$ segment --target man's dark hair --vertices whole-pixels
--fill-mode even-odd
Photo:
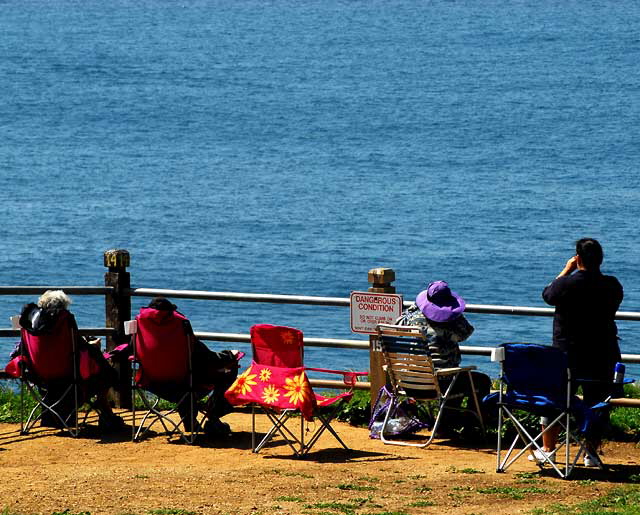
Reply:
[[[587,270],[598,270],[603,260],[603,251],[601,245],[597,240],[590,238],[582,238],[576,242],[576,253],[581,259],[583,264]]]
[[[151,308],[162,311],[175,311],[177,308],[177,306],[169,301],[169,300],[163,297],[156,297],[149,303],[148,307]]]

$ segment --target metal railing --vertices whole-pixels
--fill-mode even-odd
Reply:
[[[350,298],[273,294],[264,294],[233,292],[215,292],[209,291],[142,288],[128,288],[121,293],[133,297],[151,297],[160,296],[198,300],[211,300],[281,304],[296,304],[350,308]],[[15,295],[38,295],[49,289],[61,289],[72,295],[102,295],[113,294],[115,288],[108,286],[0,286],[0,296]],[[466,312],[481,314],[551,317],[555,311],[551,308],[473,304],[466,304]],[[359,339],[314,338],[305,337],[305,345],[312,347],[345,348],[365,350],[369,348],[369,340]],[[205,332],[196,332],[196,336],[204,340],[228,342],[250,343],[250,335],[239,333]],[[112,336],[117,329],[104,327],[86,327],[78,329],[81,335]],[[468,355],[490,356],[493,347],[460,346],[461,352]],[[619,312],[615,315],[617,320],[640,321],[640,312]],[[622,360],[627,363],[640,363],[640,354],[622,354]],[[18,331],[10,329],[0,329],[0,337],[10,337],[19,335]],[[408,307],[413,303],[405,300],[404,306]]]
[[[230,292],[216,292],[192,290],[181,290],[138,288],[130,288],[125,293],[133,296],[148,297],[161,296],[196,300],[200,299],[245,302],[257,302],[287,304],[299,304],[341,307],[350,307],[350,299],[339,297],[324,297],[272,294],[261,294]],[[485,305],[479,304],[467,304],[465,310],[469,313],[504,315],[553,317],[554,309],[516,306]],[[369,349],[369,341],[362,340],[319,338],[305,338],[305,345],[319,347],[332,347],[362,349]],[[201,332],[196,334],[200,339],[215,341],[229,341],[245,343],[250,343],[249,334]],[[490,356],[493,347],[465,346],[460,346],[461,354]],[[640,321],[640,313],[634,312],[619,312],[615,315],[617,320],[629,320]],[[623,354],[622,358],[625,363],[640,363],[640,354]],[[413,303],[405,300],[404,307],[409,307]]]
[[[210,300],[283,304],[297,304],[321,306],[350,307],[350,298],[271,294],[263,294],[232,292],[213,292],[209,291],[142,288],[126,288],[120,294],[132,297],[151,297],[160,296],[198,300]],[[116,289],[111,286],[0,286],[0,296],[13,295],[38,295],[49,289],[61,289],[71,295],[113,295]],[[465,309],[468,313],[523,316],[551,317],[554,313],[553,308],[537,308],[533,307],[467,304]],[[368,340],[304,337],[304,346],[315,347],[338,348],[368,350],[370,345]],[[240,333],[196,332],[195,336],[203,340],[229,342],[250,343],[250,335]],[[87,335],[113,337],[118,329],[105,327],[86,327],[78,329],[80,334]],[[489,356],[494,347],[460,346],[461,354],[471,355]],[[616,320],[625,320],[640,321],[640,312],[617,312]],[[328,387],[340,387],[342,383],[338,381],[315,379],[311,384]],[[640,363],[640,354],[622,354],[622,360],[627,363]],[[16,329],[0,329],[0,337],[8,337],[20,335]],[[371,384],[365,382],[357,384],[359,389],[368,389]],[[405,301],[404,307],[410,306],[413,302]]]

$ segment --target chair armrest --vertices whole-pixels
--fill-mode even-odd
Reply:
[[[462,372],[466,372],[474,370],[478,367],[475,366],[467,366],[463,367],[457,367],[440,369],[436,370],[436,376],[444,376],[453,375]]]
[[[21,328],[19,321],[20,319],[20,315],[16,315],[9,317],[10,319],[12,329],[16,330],[20,330]]]
[[[494,362],[500,362],[504,361],[505,357],[505,351],[504,347],[496,347],[491,350],[491,361]]]
[[[136,334],[137,332],[137,320],[133,320],[125,321],[124,324],[124,331],[126,335]]]
[[[309,367],[304,367],[306,371],[314,371],[318,372],[327,373],[338,374],[343,375],[344,384],[350,386],[354,386],[357,381],[357,377],[362,376],[368,376],[368,372],[341,371],[337,370],[325,369]]]
[[[630,384],[635,382],[635,378],[625,377],[622,381],[618,383],[611,380],[590,379],[584,378],[579,378],[571,379],[571,381],[579,384],[590,383],[604,384],[613,385]]]

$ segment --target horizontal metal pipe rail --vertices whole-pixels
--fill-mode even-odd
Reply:
[[[161,296],[178,298],[218,300],[245,302],[256,302],[290,304],[296,304],[319,305],[339,307],[350,307],[350,299],[339,297],[323,297],[276,294],[262,294],[231,292],[216,292],[196,290],[183,290],[136,288],[130,288],[124,292],[132,296],[150,297]],[[543,308],[474,304],[467,304],[465,310],[469,313],[526,316],[536,316],[551,317],[554,313],[554,308]],[[625,312],[619,311],[616,315],[616,319],[640,321],[640,312]],[[404,307],[410,307],[414,302],[404,301]]]
[[[163,296],[177,298],[247,302],[317,305],[340,307],[350,307],[350,298],[270,294],[261,294],[230,292],[212,292],[208,291],[141,288],[128,288],[124,293],[131,296],[146,297]],[[103,295],[113,293],[114,287],[98,286],[0,286],[0,295],[36,295],[51,289],[61,289],[70,294],[81,295]],[[504,315],[549,317],[554,315],[554,308],[542,308],[473,304],[466,304],[466,312],[471,313]],[[365,340],[318,338],[305,338],[305,345],[318,347],[369,349],[369,342]],[[195,335],[204,340],[249,343],[251,338],[248,334],[199,332]],[[489,356],[493,347],[460,346],[461,354]],[[83,335],[110,336],[116,332],[112,328],[80,328],[79,332]],[[640,321],[640,312],[620,312],[616,314],[616,320],[625,320]],[[640,363],[640,354],[622,354],[622,360],[627,363]],[[12,330],[0,329],[0,337],[18,336],[18,331]],[[414,303],[405,301],[403,306],[408,307]]]
[[[116,329],[110,328],[90,328],[79,328],[78,333],[83,336],[111,336],[116,334]],[[0,329],[0,337],[15,337],[19,338],[20,334],[19,330],[9,329]]]
[[[69,294],[78,295],[103,295],[113,293],[115,289],[114,287],[106,286],[100,286],[96,287],[92,286],[0,286],[0,295],[39,295],[48,290],[62,290]]]
[[[194,290],[177,290],[161,289],[139,288],[132,288],[124,291],[125,293],[134,296],[151,297],[160,296],[176,298],[219,300],[245,302],[257,302],[272,303],[318,305],[346,307],[350,306],[350,298],[305,296],[295,295],[271,294],[261,294],[230,292],[217,292]]]
[[[179,298],[217,300],[244,302],[256,302],[292,304],[322,305],[340,307],[350,307],[350,298],[305,296],[272,294],[256,294],[232,292],[215,292],[195,290],[181,290],[138,288],[131,288],[125,292],[133,296],[149,297],[160,296]],[[467,304],[465,311],[471,313],[525,316],[540,316],[551,317],[554,313],[554,308],[542,308],[472,304]],[[305,345],[316,346],[365,349],[369,347],[368,341],[361,340],[312,338],[305,338]],[[220,341],[233,341],[246,343],[250,341],[248,335],[229,333],[196,333],[202,339]],[[461,354],[491,356],[492,347],[460,346]],[[619,320],[633,320],[640,321],[640,313],[634,312],[618,312],[615,318]],[[640,355],[632,354],[622,354],[622,360],[627,363],[640,363]],[[403,306],[408,307],[414,303],[405,301]]]

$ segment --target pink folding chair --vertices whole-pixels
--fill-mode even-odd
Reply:
[[[21,327],[21,354],[19,358],[21,369],[20,373],[21,383],[21,411],[23,415],[25,390],[29,391],[36,401],[36,405],[31,411],[26,420],[21,415],[21,433],[26,434],[32,429],[36,422],[48,419],[47,423],[66,430],[74,437],[78,435],[80,428],[78,412],[82,400],[85,396],[80,384],[79,358],[76,343],[76,324],[73,315],[67,311],[61,311],[56,324],[50,332],[39,334],[33,334]]]
[[[132,401],[133,410],[132,441],[139,441],[142,437],[155,423],[159,422],[168,436],[178,434],[185,442],[193,444],[200,430],[198,402],[213,386],[194,385],[192,361],[192,353],[194,345],[194,337],[187,318],[177,311],[165,311],[144,307],[135,318],[135,323],[129,322],[125,324],[125,332],[132,335],[133,356]],[[136,421],[136,398],[141,400],[146,410],[139,425]],[[174,408],[164,411],[157,407],[161,398],[176,404]],[[155,398],[149,398],[148,393],[152,393]],[[181,430],[180,424],[184,424],[185,430]]]
[[[261,324],[252,326],[250,331],[253,355],[253,362],[250,368],[241,375],[225,394],[230,403],[238,405],[252,404],[252,442],[253,452],[258,452],[279,433],[297,456],[306,455],[326,430],[333,435],[344,449],[349,449],[331,425],[341,400],[349,400],[353,394],[353,388],[358,376],[366,376],[367,372],[340,371],[305,367],[303,363],[304,344],[302,331],[290,327]],[[325,397],[312,391],[306,372],[311,371],[342,375],[347,391],[335,396]],[[255,423],[257,410],[262,411],[273,425],[257,445]],[[293,414],[301,413],[299,429],[291,429],[287,424]],[[309,438],[305,441],[308,423],[317,419],[319,422]],[[329,410],[321,409],[329,406]]]

